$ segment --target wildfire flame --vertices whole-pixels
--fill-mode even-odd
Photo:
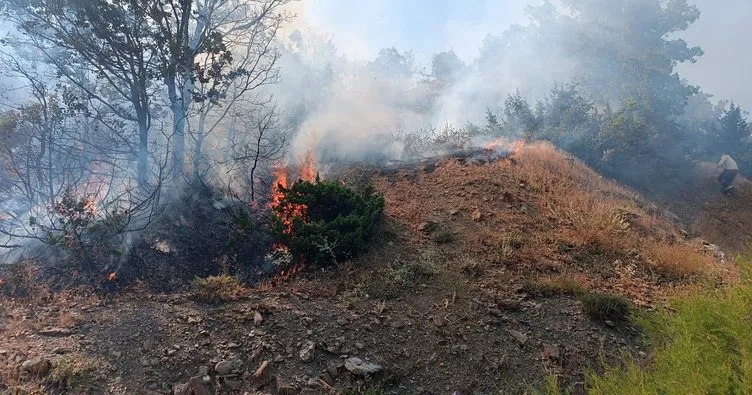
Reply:
[[[288,169],[287,165],[278,165],[274,171],[275,180],[272,189],[273,195],[272,197],[271,208],[276,209],[281,206],[281,200],[284,195],[283,190],[290,187]],[[279,214],[285,228],[285,233],[289,235],[292,234],[292,226],[294,217],[299,217],[305,220],[307,209],[305,205],[288,203]],[[301,180],[310,182],[315,180],[316,176],[316,165],[315,160],[311,152],[308,152],[305,157],[301,162],[301,166],[299,171]]]
[[[117,277],[116,272],[113,272],[109,274],[107,278],[108,280],[108,281],[112,282],[117,280]]]
[[[504,148],[510,147],[510,144],[502,139],[496,139],[487,144],[484,148],[487,152],[494,152]],[[513,156],[517,156],[524,148],[527,143],[523,140],[518,140],[512,144],[509,151]]]

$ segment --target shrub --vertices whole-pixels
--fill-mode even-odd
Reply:
[[[434,241],[438,244],[448,244],[454,242],[455,238],[455,235],[450,231],[446,230],[442,230],[435,234],[433,238],[434,238]]]
[[[214,304],[236,300],[244,293],[245,289],[239,280],[235,277],[225,274],[195,279],[192,283],[192,295],[198,302]]]
[[[46,384],[55,388],[66,391],[80,390],[85,392],[91,389],[96,377],[98,362],[88,358],[74,357],[56,360],[49,375],[45,380]]]
[[[371,185],[356,190],[349,188],[336,181],[322,181],[317,177],[315,182],[298,181],[289,188],[281,188],[282,197],[275,211],[273,230],[283,244],[289,247],[292,256],[304,258],[308,263],[325,266],[352,258],[366,249],[367,243],[373,235],[384,208],[384,198],[376,193]]]
[[[604,320],[609,319],[624,319],[629,311],[630,304],[628,300],[620,296],[607,294],[596,292],[588,292],[583,294],[579,297],[583,307],[584,312],[591,318]]]

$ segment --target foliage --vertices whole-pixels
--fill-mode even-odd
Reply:
[[[710,290],[689,296],[683,296],[672,303],[671,310],[665,309],[638,317],[638,322],[644,329],[645,335],[655,348],[649,365],[643,366],[632,360],[627,360],[625,368],[611,367],[602,377],[592,373],[589,378],[589,394],[653,394],[748,393],[752,388],[752,333],[749,326],[752,315],[752,287],[750,267],[751,261],[748,257],[742,261],[743,280],[722,290]]]
[[[217,276],[211,276],[204,278],[198,278],[193,281],[191,285],[191,291],[193,298],[200,302],[204,303],[215,304],[237,300],[245,291],[245,289],[239,280],[235,277],[226,274],[222,274]]]
[[[288,188],[281,188],[282,197],[279,206],[275,208],[276,215],[273,226],[273,230],[284,245],[288,246],[293,257],[301,257],[311,264],[326,266],[352,258],[366,249],[368,242],[371,238],[381,217],[384,207],[384,199],[369,185],[357,190],[344,186],[338,181],[323,181],[318,178],[313,182],[299,181]],[[291,220],[291,225],[288,232],[285,222],[285,213],[295,212],[294,207],[304,207],[304,213],[296,214]]]

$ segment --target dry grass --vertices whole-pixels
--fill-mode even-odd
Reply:
[[[654,243],[648,248],[649,262],[655,271],[666,277],[678,279],[701,276],[711,274],[715,266],[715,262],[712,257],[696,252],[690,245],[684,244],[664,244]]]
[[[195,279],[192,283],[192,287],[191,292],[194,299],[203,303],[215,304],[237,300],[246,292],[246,288],[242,284],[237,278],[226,274]]]
[[[554,278],[546,278],[537,280],[529,281],[523,284],[522,291],[533,296],[546,297],[561,295],[577,295],[585,292],[585,288],[582,282],[572,277],[558,277]]]

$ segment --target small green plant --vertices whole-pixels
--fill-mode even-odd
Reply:
[[[441,230],[435,234],[433,238],[436,243],[439,244],[447,244],[451,243],[455,241],[455,235],[451,231],[445,230]]]
[[[214,304],[232,301],[236,300],[245,292],[245,288],[237,278],[226,274],[215,276],[211,276],[204,278],[197,278],[192,283],[192,295],[195,300],[204,303]]]
[[[298,181],[289,188],[279,188],[282,195],[278,204],[275,208],[273,231],[283,244],[289,247],[290,252],[295,259],[301,258],[309,263],[321,266],[332,265],[354,257],[367,248],[367,244],[373,235],[384,209],[384,198],[376,193],[371,185],[356,189],[349,188],[336,181],[323,181],[318,178],[313,182]]]
[[[58,360],[54,362],[51,372],[45,379],[45,384],[58,390],[79,392],[76,390],[86,391],[90,390],[95,379],[98,365],[97,361],[81,356],[76,357],[70,357]]]
[[[596,292],[587,292],[579,296],[584,311],[590,318],[603,320],[610,319],[625,319],[630,309],[630,302],[626,299],[620,296]]]

